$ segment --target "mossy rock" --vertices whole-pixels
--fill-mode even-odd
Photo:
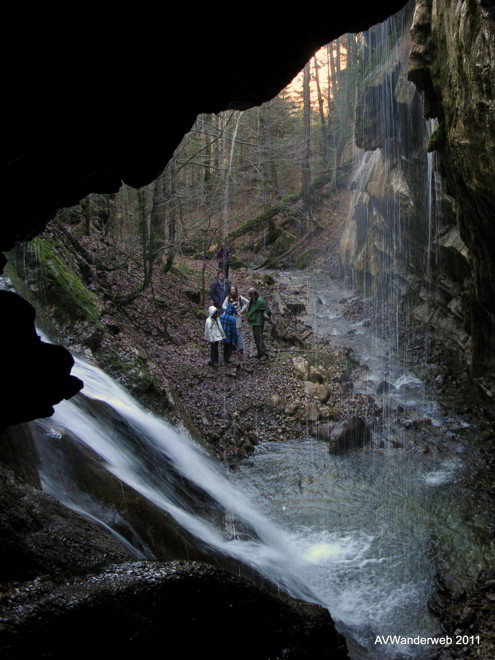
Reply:
[[[171,272],[175,274],[179,275],[183,277],[189,277],[193,275],[194,275],[194,271],[187,264],[183,263],[176,265],[172,267]]]
[[[426,151],[429,153],[437,151],[441,151],[445,148],[446,138],[445,133],[442,125],[440,125],[432,134],[429,139],[427,144]]]
[[[232,260],[230,264],[230,267],[232,270],[247,269],[249,268],[249,265],[244,261],[237,259],[236,260]]]
[[[296,239],[295,237],[287,232],[283,232],[279,237],[273,244],[270,255],[270,259],[272,259],[283,254],[288,251]]]
[[[34,302],[43,302],[54,306],[53,315],[60,323],[71,324],[76,321],[85,321],[98,322],[101,316],[96,297],[87,287],[72,265],[74,259],[70,253],[63,245],[54,243],[49,237],[36,237],[29,246],[30,255],[39,270],[39,274],[36,279],[37,287],[28,286],[32,293],[29,297]]]
[[[311,266],[314,260],[314,250],[308,249],[300,255],[294,259],[294,267],[298,269],[303,269],[307,268]]]
[[[146,405],[150,405],[154,410],[159,410],[163,407],[164,399],[161,386],[154,375],[150,371],[145,358],[136,355],[135,357],[124,357],[112,350],[106,350],[98,353],[96,357],[99,365],[101,367],[127,388],[131,393],[140,398]],[[143,400],[142,395],[146,395]]]
[[[170,307],[169,303],[163,298],[158,296],[154,296],[153,301],[156,305],[157,307],[167,309]]]

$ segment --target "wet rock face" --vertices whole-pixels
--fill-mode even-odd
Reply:
[[[352,185],[353,201],[341,247],[341,261],[346,274],[352,271],[359,287],[366,292],[387,298],[393,290],[401,299],[406,295],[412,317],[460,350],[475,376],[492,370],[495,358],[495,111],[495,21],[489,7],[471,0],[444,3],[421,0],[416,5],[412,25],[382,59],[381,65],[366,77],[361,88],[356,121],[356,145],[368,150]],[[429,137],[423,117],[439,119],[437,127]],[[378,45],[386,42],[381,34],[375,40]],[[437,152],[433,160],[426,152]],[[409,69],[404,63],[409,53]]]
[[[352,183],[353,197],[340,250],[341,262],[345,275],[353,272],[357,285],[368,294],[387,295],[392,288],[402,292],[413,272],[420,277],[425,268],[425,241],[428,232],[424,229],[426,201],[425,197],[427,161],[424,149],[426,131],[420,94],[407,79],[407,56],[410,46],[408,30],[412,17],[410,10],[401,12],[401,18],[370,30],[368,42],[375,45],[374,50],[368,45],[364,50],[364,59],[370,62],[365,70],[369,71],[360,84],[356,111],[355,144],[366,151]]]
[[[412,31],[412,47],[409,77],[424,94],[426,115],[439,118],[443,138],[438,148],[447,180],[458,206],[457,216],[460,235],[468,248],[474,286],[464,306],[464,318],[473,340],[473,372],[482,373],[494,365],[495,349],[495,171],[495,20],[492,2],[460,1],[447,0],[443,3],[420,0],[417,5]]]
[[[335,425],[332,429],[328,436],[329,446],[329,453],[341,455],[351,450],[362,447],[370,441],[371,437],[371,433],[365,421],[361,418],[353,415],[352,417]]]
[[[62,579],[69,575],[81,574],[112,562],[128,561],[133,558],[121,545],[99,527],[73,512],[48,495],[19,481],[14,474],[0,463],[0,527],[2,531],[0,539],[0,582],[6,591],[8,584],[33,580],[42,576],[53,580]],[[0,442],[5,442],[0,433]]]
[[[151,563],[139,562],[120,565],[58,587],[41,582],[12,593],[4,602],[0,646],[4,659],[11,660],[32,657],[48,657],[61,660],[66,658],[111,657],[133,660],[138,657],[197,658],[203,657],[252,659],[285,658],[289,659],[347,658],[344,639],[336,632],[328,612],[321,607],[272,595],[246,582],[207,565],[191,562]]]

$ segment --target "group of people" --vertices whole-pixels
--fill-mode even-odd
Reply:
[[[245,319],[252,328],[257,351],[256,358],[266,360],[268,356],[263,336],[264,323],[271,315],[270,309],[263,298],[259,294],[255,288],[249,288],[247,298],[241,295],[235,285],[231,285],[223,268],[218,270],[217,277],[212,284],[210,290],[210,296],[214,304],[208,308],[208,317],[205,323],[205,338],[210,344],[210,358],[209,365],[216,368],[219,364],[219,344],[223,343],[223,361],[228,364],[235,349],[242,355],[245,349],[244,336],[244,325]]]

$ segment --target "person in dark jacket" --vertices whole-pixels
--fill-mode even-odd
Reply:
[[[225,278],[223,270],[219,270],[217,274],[217,279],[213,281],[210,290],[210,297],[216,307],[221,311],[223,303],[225,299],[228,295],[230,290],[230,282]]]
[[[253,328],[253,335],[257,350],[256,358],[260,359],[262,358],[267,359],[268,355],[264,341],[263,333],[264,329],[265,318],[271,316],[271,311],[263,298],[258,293],[256,289],[252,288],[247,292],[250,300],[246,315],[247,316],[248,324]]]
[[[218,263],[218,267],[224,271],[225,277],[227,280],[230,264],[230,252],[227,247],[222,245],[221,249],[218,251],[217,255]]]

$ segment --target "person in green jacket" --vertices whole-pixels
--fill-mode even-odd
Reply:
[[[264,299],[259,295],[256,289],[252,288],[248,292],[249,300],[250,300],[246,314],[248,323],[253,329],[253,335],[257,350],[256,358],[260,359],[262,358],[267,359],[268,355],[264,341],[263,334],[265,318],[271,316],[270,310]]]

